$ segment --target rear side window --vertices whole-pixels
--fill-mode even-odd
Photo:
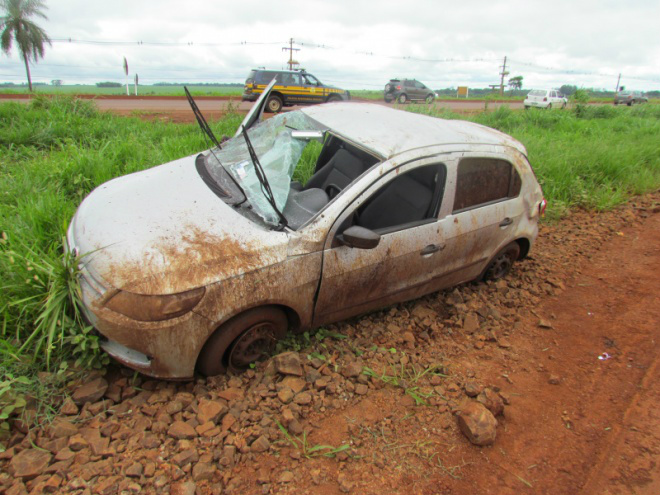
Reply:
[[[276,72],[272,71],[261,71],[256,74],[256,82],[259,84],[267,84],[276,76]]]
[[[521,188],[521,179],[517,171],[508,161],[489,158],[467,158],[460,161],[458,166],[456,192],[453,210],[455,212],[478,207],[490,203],[518,196]]]
[[[540,90],[532,90],[529,94],[528,96],[544,96],[546,95],[546,91]]]

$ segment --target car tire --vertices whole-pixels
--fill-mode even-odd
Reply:
[[[425,102],[430,105],[431,104],[432,104],[434,100],[434,96],[430,94],[426,96]]]
[[[564,102],[561,107],[562,110],[566,108],[567,104]]]
[[[512,268],[513,264],[518,258],[520,254],[520,247],[518,243],[514,241],[506,246],[495,255],[486,268],[480,277],[482,281],[496,281],[506,276]]]
[[[337,95],[330,95],[327,100],[328,103],[333,102],[342,101],[342,100],[341,96]]]
[[[546,108],[546,110],[550,110],[552,109],[552,105],[553,104],[549,103]]]
[[[283,106],[283,101],[279,96],[275,95],[271,95],[267,101],[265,111],[269,113],[277,113],[281,111]]]
[[[220,326],[207,340],[197,360],[197,370],[204,375],[211,376],[223,374],[229,371],[239,373],[248,369],[252,363],[265,356],[271,355],[275,348],[275,343],[286,335],[288,327],[288,320],[284,311],[272,306],[265,306],[248,310],[232,318]]]
[[[407,95],[405,94],[401,94],[398,98],[398,103],[403,104],[405,104],[407,101]]]
[[[629,102],[628,101],[627,106],[629,106],[629,107],[633,105],[633,104],[632,100],[631,102]]]
[[[525,111],[526,110],[529,110],[530,108],[530,106],[524,106]]]

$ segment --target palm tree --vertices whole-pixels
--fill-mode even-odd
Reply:
[[[44,43],[52,44],[49,38],[43,29],[28,18],[35,16],[47,19],[46,15],[41,11],[47,8],[43,0],[0,0],[0,5],[7,14],[0,18],[0,45],[4,53],[9,55],[15,39],[25,64],[30,92],[32,92],[32,85],[29,64],[30,60],[38,61],[38,59],[44,57]]]

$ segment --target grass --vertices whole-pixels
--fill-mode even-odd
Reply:
[[[291,435],[285,427],[280,422],[276,421],[278,427],[285,438],[290,445],[301,453],[305,458],[324,457],[333,458],[338,454],[347,450],[350,448],[350,444],[343,444],[338,447],[334,447],[329,445],[315,444],[310,444],[307,437],[307,432],[303,432],[302,437]]]
[[[64,85],[60,86],[44,85],[46,86],[35,86],[35,93],[39,94],[60,95],[94,95],[98,96],[105,95],[121,95],[126,96],[126,87],[98,87],[95,85]],[[192,84],[187,86],[193,96],[228,96],[240,98],[243,92],[243,86],[226,86],[196,85]],[[138,96],[185,96],[183,86],[166,86],[138,85]],[[28,87],[18,86],[10,87],[0,88],[0,94],[29,94]],[[134,95],[135,90],[134,85],[130,82],[129,87],[130,95]]]
[[[437,371],[441,366],[432,366],[424,368],[419,368],[414,365],[402,363],[398,365],[391,365],[389,370],[384,370],[379,373],[368,367],[364,367],[363,374],[381,381],[392,386],[403,389],[405,394],[411,396],[414,400],[416,405],[428,405],[426,400],[434,394],[425,390],[419,386],[420,381],[427,375],[431,374],[446,377],[448,376]]]

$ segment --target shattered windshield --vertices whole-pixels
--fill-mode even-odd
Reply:
[[[283,209],[289,195],[291,179],[295,168],[307,143],[306,141],[294,139],[291,135],[291,130],[322,130],[321,125],[298,110],[279,114],[258,124],[246,131],[260,162],[271,188],[275,202],[279,210]],[[280,221],[277,213],[269,203],[263,191],[250,156],[244,137],[239,135],[223,144],[222,150],[216,150],[207,157],[207,168],[213,179],[222,180],[223,166],[238,182],[244,191],[248,201],[258,215],[271,225],[278,225]]]

